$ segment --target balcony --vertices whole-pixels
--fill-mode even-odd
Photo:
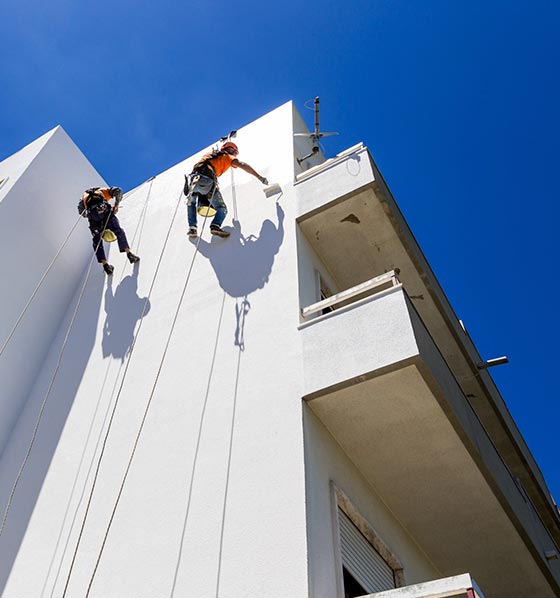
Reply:
[[[465,568],[473,573],[489,595],[498,598],[554,597],[560,593],[560,564],[557,547],[527,494],[507,466],[470,403],[395,272],[391,271],[302,309],[300,330],[303,345],[305,397],[310,407],[371,484],[444,575],[454,575]],[[326,307],[335,309],[323,314]]]
[[[408,302],[420,319],[463,395],[468,401],[503,459],[555,539],[556,544],[560,546],[560,516],[542,475],[489,372],[479,370],[477,365],[484,361],[452,308],[367,149],[360,144],[335,157],[298,175],[294,188],[298,199],[298,222],[303,244],[332,278],[334,292],[352,288],[385,272],[400,270],[399,277],[407,291]],[[368,313],[372,321],[357,316],[374,308],[368,302],[369,307],[355,306],[343,316],[353,335],[344,334],[344,326],[327,318],[320,325],[321,329],[335,335],[337,345],[342,349],[340,357],[331,356],[330,370],[325,363],[315,363],[319,358],[314,352],[314,345],[331,352],[333,347],[319,341],[321,335],[309,321],[325,316],[301,314],[304,325],[302,332],[306,339],[307,393],[312,394],[325,386],[341,381],[375,371],[375,365],[394,358],[388,352],[401,350],[403,360],[411,347],[395,346],[396,341],[385,333],[383,321]],[[397,316],[403,304],[391,290],[388,295],[375,299],[376,306],[394,304],[385,314]],[[372,347],[362,349],[369,330],[369,337],[385,339],[376,355]],[[308,291],[301,293],[302,307],[317,301],[308,282]],[[310,278],[309,271],[302,275]]]

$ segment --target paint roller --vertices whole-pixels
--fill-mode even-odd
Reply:
[[[278,194],[282,193],[282,189],[278,183],[274,183],[264,188],[264,193],[267,198],[269,198],[277,194]]]

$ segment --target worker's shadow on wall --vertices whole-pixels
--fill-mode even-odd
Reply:
[[[232,235],[226,240],[214,237],[208,242],[203,239],[193,240],[193,244],[198,241],[198,251],[210,261],[222,289],[229,295],[236,298],[245,298],[253,292],[264,287],[267,283],[272,270],[273,263],[283,241],[284,233],[284,211],[278,202],[276,206],[278,225],[268,219],[264,221],[257,236],[251,234],[245,237],[242,231],[241,223],[237,220],[233,220],[233,227],[225,227]]]
[[[209,243],[201,238],[192,242],[198,244],[198,252],[209,260],[214,270],[222,289],[229,295],[236,298],[236,318],[235,345],[244,351],[244,328],[246,317],[251,307],[247,297],[256,290],[261,289],[268,283],[276,255],[281,247],[284,236],[284,212],[280,204],[276,203],[278,225],[268,219],[264,221],[257,236],[251,234],[247,236],[243,234],[240,221],[233,219],[233,227],[225,227],[232,235],[226,240],[214,236]]]
[[[123,362],[130,351],[134,340],[135,331],[139,320],[149,312],[151,306],[148,297],[140,298],[137,293],[139,268],[137,263],[132,274],[122,279],[114,292],[109,280],[105,294],[105,307],[106,317],[103,329],[102,351],[105,358],[111,356]]]

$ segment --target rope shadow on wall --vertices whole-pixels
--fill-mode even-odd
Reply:
[[[251,306],[247,296],[268,284],[276,255],[282,244],[284,236],[284,212],[281,206],[276,202],[277,225],[268,219],[264,221],[258,235],[243,235],[240,220],[234,218],[232,227],[227,227],[231,234],[227,242],[214,238],[209,242],[199,238],[191,242],[198,244],[198,252],[208,259],[224,292],[224,300],[226,294],[236,299],[235,305],[236,325],[234,343],[238,350],[236,371],[232,401],[232,407],[227,456],[227,467],[222,510],[215,593],[219,596],[223,553],[224,536],[234,438],[239,379],[241,366],[241,355],[245,348],[244,331],[245,322]],[[199,450],[206,408],[208,401],[224,307],[224,302],[222,301],[214,353],[204,400],[186,504],[186,509],[170,596],[175,596],[186,537]]]
[[[80,315],[79,323],[70,336],[65,357],[60,369],[60,373],[51,393],[54,399],[45,412],[45,416],[37,437],[37,448],[32,452],[29,464],[21,481],[21,487],[12,506],[9,520],[0,543],[0,551],[2,555],[0,562],[0,596],[3,592],[22,541],[56,448],[95,344],[95,339],[103,286],[103,278],[99,275],[91,277],[87,286]],[[39,410],[38,404],[44,392],[36,390],[28,400],[27,411],[21,415],[16,432],[21,439],[31,438],[32,421],[36,414],[33,409]],[[0,505],[6,504],[10,481],[15,478],[21,457],[12,455],[10,461],[3,464],[0,497]],[[53,355],[57,353],[58,346],[52,345],[51,350]]]

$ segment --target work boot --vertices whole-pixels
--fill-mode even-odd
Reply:
[[[215,225],[211,225],[210,228],[211,234],[214,235],[218,236],[222,238],[226,238],[230,236],[229,232],[224,230],[220,227]]]
[[[127,252],[127,256],[130,263],[132,264],[137,263],[140,259],[139,257],[135,255],[131,252]]]
[[[114,268],[113,266],[108,263],[103,264],[103,266],[105,273],[109,276],[111,276],[113,274]]]
[[[188,230],[188,237],[191,238],[196,238],[197,236],[197,227],[195,226],[190,226]]]

